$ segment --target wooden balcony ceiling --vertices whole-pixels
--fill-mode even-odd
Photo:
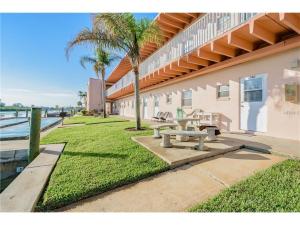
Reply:
[[[257,54],[266,55],[279,51],[275,48],[288,49],[283,47],[287,44],[284,41],[290,40],[290,46],[296,47],[300,47],[300,13],[265,13],[257,15],[249,21],[218,37],[207,44],[162,68],[157,70],[140,80],[140,89],[150,89],[156,85],[166,82],[165,84],[172,83],[175,79],[180,80],[207,73],[218,69],[225,68],[226,63],[229,65],[235,65],[239,63],[258,58]],[[132,84],[107,97],[114,99],[134,93]]]
[[[200,16],[200,13],[160,13],[155,20],[160,28],[164,39],[164,43],[171,39],[175,35]],[[125,56],[115,68],[106,81],[114,83],[118,81],[118,80],[132,69],[129,60],[127,56]],[[146,43],[142,48],[140,53],[143,61],[158,49],[157,45],[153,43]]]

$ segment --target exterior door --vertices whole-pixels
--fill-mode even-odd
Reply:
[[[144,119],[148,119],[148,101],[147,97],[144,97],[143,100],[143,117]]]
[[[244,78],[240,79],[240,89],[241,93],[240,106],[240,130],[263,132],[267,132],[267,108],[266,104],[267,92],[267,74],[258,74],[260,75],[251,76]]]
[[[154,116],[156,116],[158,114],[159,110],[159,97],[158,96],[154,96]]]

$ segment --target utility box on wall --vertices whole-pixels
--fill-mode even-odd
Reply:
[[[285,101],[292,102],[292,103],[296,103],[298,102],[299,88],[297,84],[295,83],[293,84],[285,84]]]

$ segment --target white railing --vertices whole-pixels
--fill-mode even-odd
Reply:
[[[200,47],[204,45],[208,42],[220,35],[237,26],[247,21],[257,13],[208,13],[198,19],[192,24],[173,38],[162,47],[141,63],[139,70],[141,78],[154,71],[160,68]],[[132,71],[130,71],[111,87],[106,91],[107,97],[122,88],[127,86],[133,82],[134,75]]]

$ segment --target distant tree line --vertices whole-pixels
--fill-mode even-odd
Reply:
[[[6,105],[0,98],[0,111],[22,111],[31,110],[31,107],[34,107],[34,105],[28,106],[24,106],[23,104],[19,103],[15,103],[10,106],[6,106]],[[68,111],[78,108],[76,107],[69,106],[65,107],[60,107],[59,105],[54,106],[56,107],[40,107],[44,110],[54,110],[58,111],[62,110],[62,108],[66,111]],[[82,107],[78,105],[78,103],[77,102],[78,107],[80,108]]]

